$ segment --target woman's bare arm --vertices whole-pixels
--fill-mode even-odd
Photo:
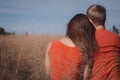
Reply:
[[[51,43],[49,43],[46,50],[45,55],[45,65],[46,77],[50,77],[50,63],[49,52],[51,45]]]

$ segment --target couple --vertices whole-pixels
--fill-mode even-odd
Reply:
[[[78,14],[73,17],[68,24],[67,29],[66,35],[64,39],[54,41],[49,44],[46,51],[45,60],[45,65],[47,76],[50,76],[50,79],[53,80],[120,80],[120,37],[113,33],[106,30],[105,29],[106,11],[106,9],[102,6],[97,4],[93,4],[95,5],[90,6],[87,11],[87,16],[83,14]]]

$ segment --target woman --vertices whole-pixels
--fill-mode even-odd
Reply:
[[[76,14],[70,21],[68,24],[67,29],[66,35],[64,39],[54,41],[49,44],[46,51],[45,61],[45,65],[47,74],[48,75],[51,77],[51,80],[89,80],[89,79],[91,72],[93,61],[93,54],[97,49],[97,45],[95,37],[95,29],[91,23],[90,24],[89,20],[86,15],[82,14]]]

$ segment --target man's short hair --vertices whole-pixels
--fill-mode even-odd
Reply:
[[[87,14],[88,18],[92,20],[95,25],[104,25],[105,24],[106,16],[106,11],[105,7],[102,6],[98,4],[94,4],[90,6],[87,10]]]

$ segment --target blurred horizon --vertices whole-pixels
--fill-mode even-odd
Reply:
[[[61,0],[60,1],[54,0],[34,0],[0,0],[0,26],[4,28],[6,32],[14,32],[17,34],[25,34],[26,32],[29,34],[62,34],[62,35],[66,33],[66,30],[67,24],[72,17],[76,14],[79,13],[83,13],[85,14],[88,7],[93,4],[99,4],[104,6],[107,10],[107,16],[106,25],[106,29],[111,30],[114,25],[120,30],[120,4],[119,6],[120,1],[118,0],[112,1],[114,0],[83,0]]]

